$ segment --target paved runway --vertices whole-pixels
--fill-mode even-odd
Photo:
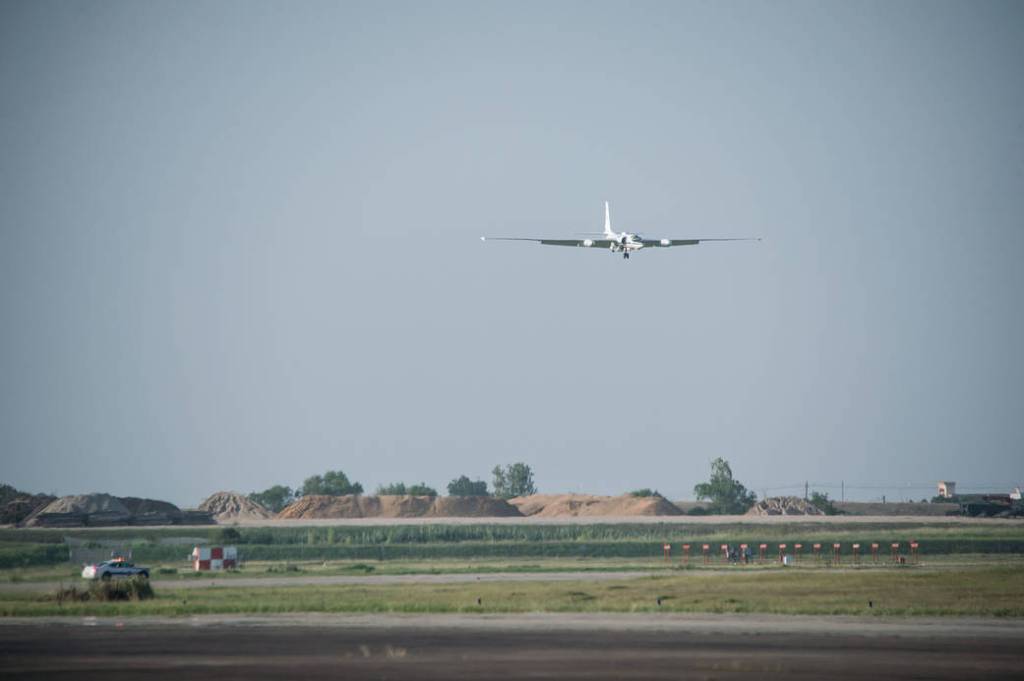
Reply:
[[[464,615],[393,616],[298,615],[275,617],[200,617],[175,620],[78,618],[0,621],[0,678],[150,679],[349,679],[588,678],[785,678],[789,679],[920,678],[1020,678],[1024,664],[1024,623],[1014,620],[857,618],[687,615],[567,615],[468,616]]]

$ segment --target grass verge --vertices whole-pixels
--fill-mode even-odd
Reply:
[[[491,613],[549,612],[681,612],[931,616],[1024,616],[1024,568],[1005,566],[940,570],[788,571],[784,570],[725,573],[690,571],[634,579],[603,582],[495,582],[449,584],[359,585],[189,589],[185,590],[161,585],[155,598],[138,602],[55,602],[52,594],[0,593],[0,616],[97,615],[186,615],[216,613],[363,612],[424,613],[468,612]]]

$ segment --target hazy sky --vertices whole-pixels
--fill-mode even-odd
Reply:
[[[31,490],[145,495],[192,505],[219,488],[251,491],[339,467],[371,491],[380,483],[424,481],[439,488],[462,473],[489,480],[493,465],[522,460],[533,466],[540,490],[616,493],[647,486],[687,499],[718,455],[758,494],[805,481],[848,484],[847,498],[928,496],[935,480],[1004,487],[1024,480],[1024,265],[1024,4],[1018,2],[548,3],[99,2],[4,0],[0,16],[0,479]],[[480,235],[556,236],[601,229],[603,200],[611,201],[613,225],[655,237],[762,236],[762,243],[714,244],[639,254],[628,262],[604,252],[478,241]]]

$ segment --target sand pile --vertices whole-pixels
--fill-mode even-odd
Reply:
[[[606,496],[575,494],[552,495],[548,494],[537,494],[529,496],[511,499],[510,503],[518,508],[522,515],[544,517],[606,516],[612,517],[635,516],[674,516],[683,515],[682,511],[669,501],[660,496],[638,497],[630,495],[614,496]]]
[[[767,498],[757,503],[747,511],[746,515],[770,516],[781,515],[826,515],[822,511],[809,502],[801,498],[791,496],[787,497],[773,497]]]
[[[331,496],[327,495],[308,495],[298,499],[280,512],[277,517],[283,519],[342,518],[358,518],[367,517],[367,509],[373,515],[379,512],[379,504],[367,504],[360,495]],[[377,498],[373,497],[375,503]]]
[[[362,497],[367,504],[366,517],[374,517],[369,513],[372,506],[372,500],[376,501],[379,506],[379,517],[420,517],[429,514],[436,503],[437,497],[425,496],[397,495],[383,495],[372,497]]]
[[[183,511],[171,503],[159,500],[133,497],[117,497],[107,494],[85,494],[56,498],[45,495],[28,496],[24,499],[20,498],[0,510],[4,519],[11,518],[8,522],[18,522],[29,527],[69,527],[92,526],[149,525],[206,524],[212,522],[209,514],[204,512]],[[24,511],[31,506],[39,506],[29,513]]]
[[[521,515],[515,508],[503,500],[490,497],[454,497],[346,495],[342,496],[310,495],[296,500],[277,516],[284,519],[346,518],[372,518],[376,517],[395,518],[434,517],[496,517]]]
[[[87,524],[92,525],[109,525],[128,524],[132,515],[128,508],[116,497],[106,494],[96,494],[74,495],[62,497],[53,501],[27,518],[25,524],[29,526],[70,526]]]
[[[273,514],[262,506],[236,492],[221,491],[211,495],[199,505],[198,510],[209,513],[217,522],[243,521],[254,521],[272,518]]]
[[[73,513],[96,514],[103,513],[130,517],[130,512],[118,498],[104,493],[94,493],[96,494],[73,495],[58,498],[44,508],[42,513]]]

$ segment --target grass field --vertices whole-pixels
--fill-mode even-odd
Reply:
[[[931,616],[954,615],[1024,617],[1024,567],[1005,565],[947,569],[835,570],[674,571],[654,576],[603,582],[486,582],[463,584],[344,585],[253,588],[209,588],[202,591],[175,589],[172,583],[154,582],[155,600],[124,603],[58,603],[53,595],[27,592],[0,593],[0,616],[88,615],[182,615],[218,613],[349,612],[471,612],[494,613],[537,612],[706,612]]]
[[[1024,524],[1015,522],[991,522],[935,523],[926,519],[914,524],[831,522],[826,524],[795,521],[776,525],[748,524],[732,521],[713,524],[668,520],[663,523],[571,525],[501,525],[495,524],[296,527],[219,527],[63,529],[0,529],[0,569],[55,564],[69,560],[65,540],[102,548],[115,545],[129,548],[137,561],[149,563],[177,562],[190,549],[181,542],[237,544],[241,556],[248,561],[373,561],[515,559],[553,559],[560,558],[645,560],[659,558],[663,542],[673,543],[677,554],[683,542],[692,544],[697,554],[700,544],[768,543],[773,554],[780,542],[805,544],[841,542],[848,557],[852,543],[862,544],[919,541],[927,555],[973,553],[1024,554]]]
[[[237,527],[125,528],[44,530],[0,529],[0,582],[40,582],[0,590],[0,615],[184,615],[202,613],[349,612],[426,612],[645,611],[800,613],[834,614],[1024,616],[1024,523],[931,522],[925,517],[920,523],[844,522],[761,525],[730,521],[711,524],[668,519],[664,523],[572,525],[502,525],[498,524],[293,527]],[[80,566],[68,562],[70,547],[84,547],[101,555],[128,548],[137,563],[149,566],[157,596],[150,601],[122,603],[56,603],[52,582],[79,583]],[[615,581],[548,581],[445,584],[286,585],[188,589],[183,582],[197,578],[229,581],[241,577],[566,572],[649,572],[653,575]],[[192,544],[237,544],[244,568],[230,573],[195,575],[184,560]],[[726,565],[717,559],[704,566],[699,545],[741,544],[768,543],[768,561],[747,566]],[[888,543],[901,542],[904,554],[911,538],[921,543],[920,564],[896,567],[888,559]],[[778,543],[805,544],[798,568],[782,568],[777,561]],[[833,541],[843,544],[842,569],[837,571],[828,559]],[[864,556],[873,541],[883,545],[879,565]],[[854,569],[850,553],[853,542],[862,544],[861,564]],[[683,566],[679,553],[683,542],[692,545],[689,565]],[[824,545],[820,561],[810,557],[810,546],[816,542]],[[663,560],[662,543],[673,544],[672,561]]]
[[[401,575],[468,574],[571,572],[676,572],[680,570],[740,572],[744,571],[794,569],[783,568],[774,557],[762,563],[755,562],[748,565],[734,565],[714,558],[706,565],[698,558],[685,563],[677,556],[667,562],[662,558],[541,558],[524,561],[495,558],[459,560],[324,561],[248,561],[238,570],[197,573],[181,562],[147,563],[154,581],[160,583],[197,579],[210,580],[231,580],[240,578],[354,575]],[[930,569],[964,569],[1023,563],[1020,556],[1013,554],[940,554],[923,556],[918,566]],[[17,583],[48,582],[80,579],[81,567],[62,564],[0,570],[0,582]],[[895,569],[892,563],[884,557],[874,564],[868,556],[856,564],[848,560],[841,565],[847,569],[871,570],[876,569]],[[798,566],[799,570],[827,570],[833,567],[827,559],[815,560],[805,556]]]

